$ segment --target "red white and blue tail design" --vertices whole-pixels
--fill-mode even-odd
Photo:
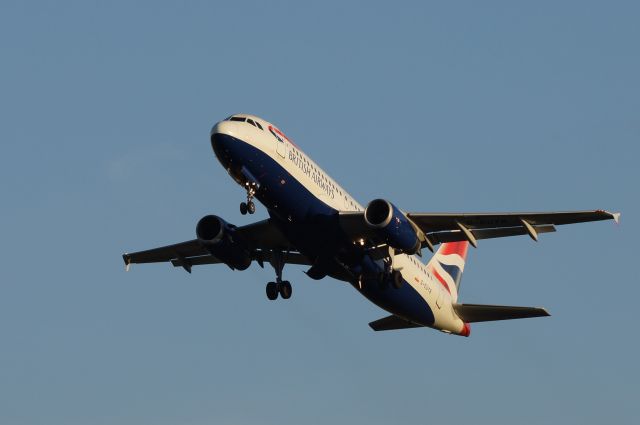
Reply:
[[[430,271],[442,285],[451,295],[452,300],[455,304],[458,298],[458,292],[461,279],[465,264],[469,243],[465,241],[463,242],[454,242],[442,244],[428,263],[427,267]]]

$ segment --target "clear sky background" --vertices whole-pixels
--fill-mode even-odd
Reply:
[[[640,8],[637,2],[312,2],[27,2],[3,0],[0,4],[0,401],[0,424],[7,424],[360,424],[638,424],[640,374],[638,332],[639,273],[637,265],[640,114]],[[483,241],[469,255],[460,298],[466,302],[545,306],[553,317],[473,325],[470,339],[425,329],[374,334],[366,323],[386,315],[346,284],[329,279],[318,282],[306,278],[301,267],[286,267],[285,276],[295,284],[292,300],[268,302],[263,288],[274,272],[257,266],[235,273],[224,266],[197,268],[191,275],[167,265],[135,266],[125,274],[120,254],[193,238],[197,219],[213,212],[240,226],[267,215],[260,204],[256,216],[240,216],[237,206],[245,195],[215,160],[207,137],[213,123],[236,112],[253,113],[275,123],[363,204],[382,195],[408,211],[488,211],[606,209],[623,212],[621,226],[608,222],[566,226],[534,243],[527,237]]]

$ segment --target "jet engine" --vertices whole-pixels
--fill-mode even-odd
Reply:
[[[217,216],[213,215],[208,215],[199,220],[196,227],[196,234],[198,239],[211,254],[223,262],[232,269],[245,270],[250,266],[252,259],[246,244],[242,240],[236,233],[236,227]]]
[[[414,254],[420,251],[421,247],[421,243],[417,233],[413,225],[405,215],[393,204],[383,199],[375,199],[368,204],[364,214],[365,222],[371,227],[377,230],[380,236],[389,246],[406,254]]]

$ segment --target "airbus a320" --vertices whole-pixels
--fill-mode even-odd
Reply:
[[[268,300],[290,299],[293,285],[282,276],[285,264],[304,265],[309,278],[319,280],[328,276],[348,283],[369,300],[391,314],[368,324],[376,331],[426,327],[457,335],[470,336],[470,323],[547,316],[545,308],[469,304],[457,302],[469,244],[475,247],[481,239],[526,235],[537,241],[540,234],[554,232],[556,225],[612,219],[618,222],[620,214],[602,210],[561,212],[491,213],[442,213],[404,212],[388,199],[374,199],[364,208],[277,127],[257,116],[237,113],[216,124],[210,132],[210,144],[218,160],[237,184],[246,191],[246,201],[240,204],[240,214],[253,214],[256,210],[256,199],[267,208],[269,219],[242,226],[236,226],[215,215],[206,215],[196,224],[196,238],[185,242],[123,255],[127,271],[132,263],[169,262],[190,272],[195,265],[224,264],[234,270],[246,270],[254,261],[262,267],[267,263],[275,269],[275,279],[265,285]],[[422,251],[426,248],[435,254],[425,264],[422,260]]]

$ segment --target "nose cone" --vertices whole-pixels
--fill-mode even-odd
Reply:
[[[229,167],[234,160],[234,141],[236,141],[234,135],[235,133],[234,128],[237,123],[226,121],[221,121],[214,125],[210,133],[210,140],[213,151],[220,162],[227,168]]]
[[[221,145],[230,138],[228,136],[233,136],[233,124],[227,121],[220,121],[213,126],[210,133],[210,139],[213,150],[217,153],[220,150],[225,147]]]
[[[211,130],[210,135],[211,139],[216,134],[220,134],[233,136],[234,125],[235,123],[228,121],[221,121],[217,123],[216,123]]]

